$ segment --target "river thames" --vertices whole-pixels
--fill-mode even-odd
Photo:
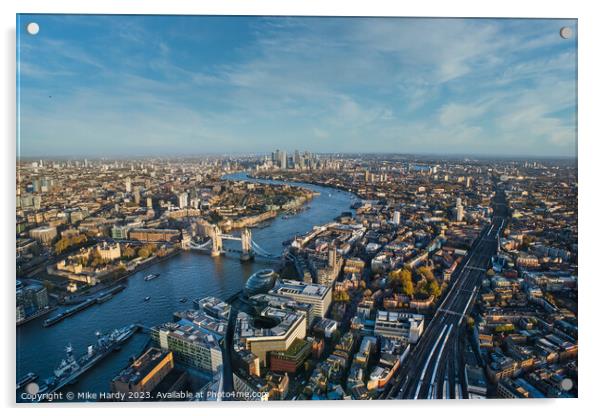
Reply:
[[[65,347],[71,343],[76,355],[82,354],[89,344],[95,343],[95,331],[105,332],[133,323],[151,326],[172,320],[173,311],[192,309],[192,300],[208,296],[213,296],[225,299],[240,291],[248,278],[254,271],[271,266],[268,262],[258,259],[253,262],[242,263],[236,255],[227,255],[215,258],[196,252],[182,252],[170,259],[134,273],[127,281],[127,288],[107,302],[93,306],[48,328],[41,327],[44,317],[17,327],[16,362],[17,379],[29,372],[34,372],[42,380],[50,376],[65,354]],[[280,254],[283,249],[282,242],[311,230],[313,226],[330,222],[344,211],[351,211],[350,206],[355,199],[354,194],[310,184],[296,184],[320,193],[306,205],[310,207],[286,219],[280,216],[252,229],[252,239],[271,254]],[[96,366],[80,377],[76,384],[66,389],[76,392],[105,392],[110,390],[110,380],[127,365],[130,358],[140,353],[148,341],[148,334],[135,334],[120,350],[108,356]],[[244,172],[225,176],[226,179],[273,183],[285,183],[278,181],[249,179]],[[151,273],[159,273],[161,277],[146,282],[143,277]],[[188,298],[186,303],[179,302],[183,298]],[[150,301],[143,301],[149,295]]]

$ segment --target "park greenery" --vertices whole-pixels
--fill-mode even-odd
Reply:
[[[138,249],[137,253],[138,257],[142,258],[143,259],[147,258],[154,254],[157,250],[156,246],[152,244],[144,244]]]
[[[336,291],[334,294],[334,301],[337,302],[342,302],[346,303],[350,302],[350,297],[349,293],[345,290],[340,290],[342,291]]]
[[[427,298],[431,296],[436,297],[440,296],[441,292],[441,288],[430,267],[422,266],[414,270],[405,267],[392,271],[389,275],[389,283],[394,292],[403,294],[411,298],[418,297],[423,298]]]
[[[62,237],[55,243],[54,247],[56,254],[60,254],[69,248],[69,247],[81,245],[87,242],[87,237],[82,234],[70,237]]]

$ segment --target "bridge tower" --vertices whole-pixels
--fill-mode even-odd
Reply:
[[[214,257],[220,256],[222,252],[223,246],[222,238],[220,229],[217,225],[213,225],[211,229],[211,237],[212,243],[211,256]]]
[[[248,261],[253,259],[254,253],[252,247],[252,237],[251,232],[248,228],[244,228],[241,233],[241,247],[242,249],[240,257],[241,261]]]

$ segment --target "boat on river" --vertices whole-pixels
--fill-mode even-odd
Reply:
[[[161,275],[158,273],[153,273],[144,277],[144,280],[147,281],[149,281],[157,278]]]
[[[65,349],[66,355],[55,369],[52,376],[46,379],[40,385],[39,393],[43,393],[49,395],[59,390],[69,384],[74,384],[78,378],[112,352],[116,350],[137,331],[138,327],[133,324],[117,329],[106,335],[96,332],[97,339],[96,343],[88,346],[86,352],[78,357],[74,356],[74,350],[70,343]]]

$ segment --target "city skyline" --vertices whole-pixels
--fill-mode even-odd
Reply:
[[[18,21],[19,155],[23,157],[87,156],[94,158],[137,155],[174,156],[194,153],[267,152],[277,149],[309,148],[318,153],[377,153],[481,155],[557,157],[576,157],[576,20],[539,19],[318,18],[300,17],[136,16],[19,15]],[[40,34],[32,36],[25,34],[25,24],[31,20],[40,23]],[[565,40],[558,34],[561,26],[571,27],[574,36]]]
[[[463,159],[477,161],[495,160],[504,161],[572,161],[577,162],[577,155],[566,156],[508,155],[493,154],[429,153],[361,152],[313,152],[307,151],[320,157],[376,156],[381,157],[398,157],[405,160],[417,162],[422,160],[431,162],[435,160],[444,161],[457,161]],[[80,161],[84,160],[93,161],[143,161],[148,160],[167,161],[190,160],[199,158],[252,157],[270,157],[270,151],[264,152],[220,152],[188,154],[170,154],[166,155],[140,154],[105,156],[87,156],[83,154],[75,155],[56,155],[52,156],[40,155],[22,156],[16,160],[22,163],[40,161]],[[288,153],[296,150],[281,149]]]
[[[303,151],[290,153],[275,149],[270,157],[256,156],[136,160],[40,160],[19,164],[16,203],[16,249],[17,401],[126,401],[143,400],[198,400],[384,400],[578,397],[578,289],[577,166],[572,161],[441,159],[358,155],[323,157]]]

